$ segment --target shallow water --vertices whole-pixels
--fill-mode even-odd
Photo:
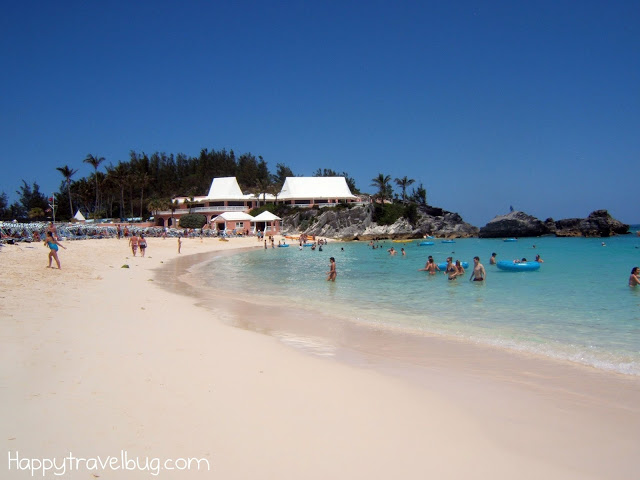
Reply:
[[[330,243],[321,251],[296,247],[254,250],[235,255],[215,258],[198,268],[197,275],[211,288],[237,292],[265,305],[288,304],[300,309],[321,312],[371,325],[387,326],[454,336],[481,343],[540,354],[627,374],[640,375],[640,287],[633,289],[626,285],[631,268],[640,264],[640,237],[630,235],[605,239],[563,238],[552,237],[520,239],[516,242],[505,242],[500,239],[457,239],[455,244],[443,243],[436,239],[433,246],[420,246],[418,241],[403,243],[381,242],[382,249],[371,249],[366,242]],[[474,264],[472,258],[478,254],[487,271],[487,282],[468,282],[470,273],[451,282],[442,274],[432,276],[417,270],[424,266],[428,255],[433,255],[437,264],[449,256]],[[489,255],[496,251],[499,261],[525,257],[531,260],[539,253],[544,261],[539,271],[531,272],[504,272],[489,264]],[[338,280],[334,283],[325,281],[331,255],[337,259]],[[390,256],[386,250],[392,246],[398,250],[404,246],[407,256]]]

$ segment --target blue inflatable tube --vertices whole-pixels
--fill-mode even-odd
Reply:
[[[445,271],[446,269],[447,263],[445,262],[438,264],[438,268],[442,271]],[[466,269],[469,267],[469,264],[470,263],[462,261],[464,262],[461,262],[461,266]],[[454,261],[454,265],[455,267],[455,263]]]
[[[455,243],[455,241],[453,240],[441,240],[441,243]]]
[[[434,245],[434,242],[428,241],[423,241],[419,243],[419,246],[430,246]]]
[[[515,238],[507,238],[502,241],[506,242],[515,242],[518,240]]]
[[[280,248],[289,247],[289,244],[279,244],[278,247]]]
[[[516,263],[512,261],[498,261],[497,264],[498,269],[506,271],[534,271],[540,269],[540,263],[535,261],[523,262]]]

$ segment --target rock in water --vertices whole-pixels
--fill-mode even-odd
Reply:
[[[537,218],[520,211],[516,211],[496,217],[479,230],[479,238],[528,237],[539,236],[549,234],[550,230],[545,224]]]

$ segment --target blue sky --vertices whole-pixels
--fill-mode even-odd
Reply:
[[[429,203],[460,213],[467,222],[480,226],[513,207],[541,218],[583,217],[602,207],[624,222],[640,223],[637,195],[640,153],[640,1],[454,1],[414,1],[236,2],[158,1],[38,1],[4,2],[0,11],[0,89],[0,187],[13,201],[21,180],[38,183],[45,194],[57,190],[63,177],[54,169],[65,164],[79,170],[78,177],[90,174],[93,168],[81,162],[90,152],[114,163],[128,159],[129,151],[197,154],[204,148],[262,155],[273,172],[277,163],[285,163],[298,175],[311,175],[318,167],[348,172],[362,191],[374,191],[370,180],[381,172],[393,178],[407,176],[425,184]]]

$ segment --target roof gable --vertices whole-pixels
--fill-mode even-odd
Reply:
[[[268,221],[281,220],[281,218],[272,213],[268,211],[264,211],[255,217],[254,216],[254,221],[260,221],[258,222]]]
[[[242,193],[235,177],[220,177],[213,179],[209,192],[207,196],[207,200],[214,200],[245,199],[245,195]]]
[[[221,220],[228,221],[249,221],[254,222],[254,217],[246,213],[240,212],[225,212],[211,220],[214,222]]]
[[[330,199],[347,198],[351,199],[355,198],[348,186],[345,177],[287,177],[278,198],[283,200],[290,199],[309,199],[313,198],[320,199]]]

